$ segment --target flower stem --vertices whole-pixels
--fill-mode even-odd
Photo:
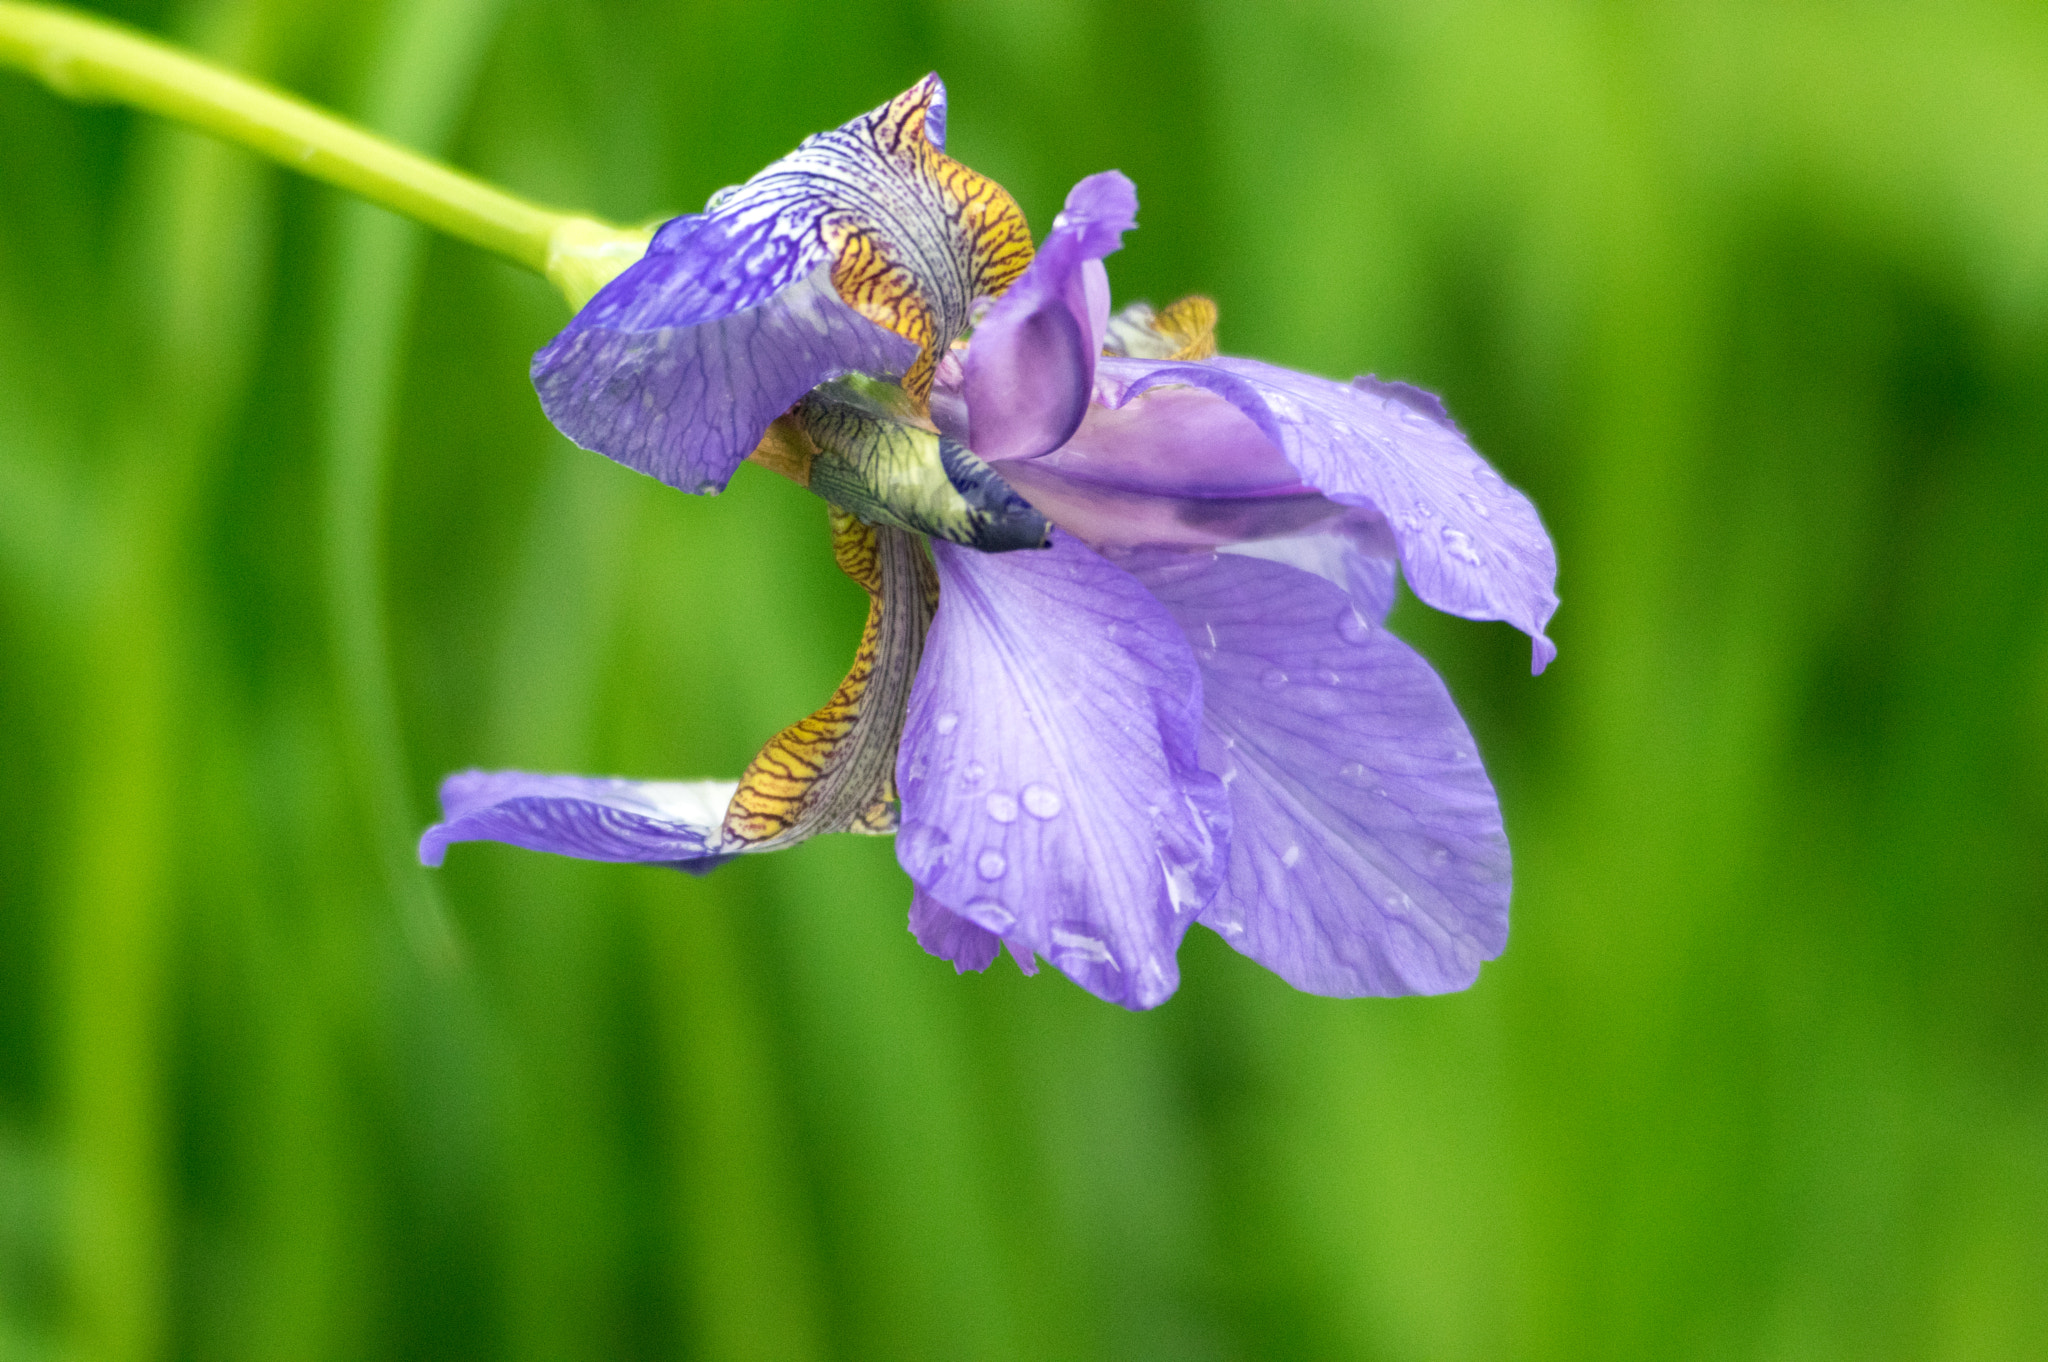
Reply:
[[[369,133],[290,96],[104,20],[49,6],[0,0],[0,67],[16,67],[36,77],[60,95],[77,101],[121,103],[192,125],[544,274],[579,308],[602,285],[643,254],[651,233],[643,229],[621,229],[584,216],[542,208]]]

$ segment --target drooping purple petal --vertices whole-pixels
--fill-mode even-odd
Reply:
[[[720,826],[736,783],[728,781],[657,782],[511,772],[465,771],[446,778],[440,790],[444,820],[428,828],[419,841],[419,857],[425,865],[440,866],[450,843],[487,839],[539,851],[601,861],[677,864],[685,868],[707,868],[701,863],[721,856]]]
[[[923,892],[1022,952],[1036,952],[1097,996],[1137,1009],[1157,1005],[1177,987],[1176,946],[1219,882],[1227,847],[1227,816],[1220,784],[1198,762],[1200,692],[1195,660],[1178,626],[1135,579],[1066,535],[1046,551],[985,555],[941,542],[932,545],[942,581],[940,603],[911,700],[897,768],[902,810],[897,857]]]
[[[1120,247],[1122,233],[1135,225],[1136,194],[1129,179],[1110,170],[1087,178],[1076,185],[1029,268],[990,308],[974,332],[962,370],[970,449],[987,461],[1028,457],[1056,448],[1074,434],[1086,412],[1094,380],[1094,363],[1108,319],[1108,284],[1099,259]]]
[[[1190,385],[1224,397],[1282,452],[1302,480],[1339,504],[1371,508],[1385,518],[1398,547],[1404,572],[1417,597],[1436,608],[1466,617],[1505,620],[1532,636],[1534,671],[1540,672],[1556,653],[1543,628],[1556,608],[1554,548],[1532,504],[1488,467],[1429,395],[1407,385],[1362,378],[1346,385],[1251,360],[1222,357],[1197,364],[1105,359],[1101,367],[1111,385],[1123,385],[1117,403],[1128,404],[1164,385]]]
[[[1429,664],[1382,627],[1362,621],[1341,591],[1313,574],[1245,556],[1151,553],[1125,560],[1187,631],[1202,670],[1204,697],[1203,759],[1229,786],[1233,832],[1228,878],[1200,918],[1238,949],[1306,992],[1340,996],[1440,993],[1465,987],[1505,943],[1511,864],[1497,801],[1465,725]]]
[[[914,892],[909,914],[909,929],[927,953],[953,962],[957,973],[984,971],[994,961],[1002,940],[994,933],[952,912],[919,888]]]
[[[817,384],[850,372],[901,373],[918,354],[917,346],[869,322],[840,300],[829,279],[829,265],[819,264],[811,272],[743,310],[696,320],[638,328],[577,320],[535,357],[533,379],[547,417],[574,442],[685,491],[710,495],[720,491],[775,418]],[[596,297],[593,309],[622,284],[657,298],[666,280],[695,281],[723,266],[691,256],[649,255]],[[649,311],[638,298],[621,310]]]

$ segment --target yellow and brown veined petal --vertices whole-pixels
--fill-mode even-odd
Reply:
[[[862,639],[849,672],[823,707],[779,732],[748,765],[727,808],[718,845],[723,854],[780,849],[826,832],[889,833],[897,826],[894,766],[909,695],[938,598],[938,582],[925,544],[916,536],[891,526],[872,526],[836,506],[830,510],[834,556],[841,569],[867,591],[871,600]]]
[[[832,282],[841,299],[866,318],[921,347],[919,357],[902,378],[904,389],[920,402],[928,396],[936,364],[949,345],[966,331],[975,300],[1000,295],[1031,263],[1033,248],[1028,225],[1013,198],[998,184],[943,153],[945,87],[934,73],[883,107],[839,132],[859,131],[849,138],[826,133],[788,159],[807,162],[803,172],[824,178],[843,171],[848,205],[824,218],[820,228],[833,258]],[[869,150],[879,156],[879,163],[860,153]]]
[[[898,378],[919,407],[927,400],[937,360],[967,328],[976,299],[1001,294],[1033,258],[1028,225],[1007,191],[943,153],[945,87],[932,75],[886,104],[832,131],[816,134],[748,181],[715,194],[703,212],[674,219],[656,231],[645,256],[606,285],[534,360],[534,383],[550,419],[574,441],[689,492],[717,492],[775,419],[815,385],[850,372]]]

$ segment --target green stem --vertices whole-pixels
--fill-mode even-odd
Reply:
[[[650,235],[646,229],[620,229],[585,216],[545,209],[400,147],[280,92],[103,20],[54,7],[0,0],[0,66],[17,67],[73,101],[124,103],[205,130],[546,275],[576,308],[643,253]]]

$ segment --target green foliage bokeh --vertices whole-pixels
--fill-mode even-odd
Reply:
[[[905,934],[906,887],[886,841],[834,838],[696,879],[472,846],[429,874],[410,855],[440,774],[474,764],[674,778],[734,774],[764,738],[828,694],[858,635],[860,595],[831,569],[819,503],[755,468],[715,501],[683,496],[570,447],[540,417],[525,366],[564,315],[541,281],[198,137],[0,75],[0,1358],[477,1358],[2048,1358],[2048,14],[2035,5],[1327,0],[1265,5],[1092,0],[797,5],[609,0],[201,0],[126,5],[119,14],[539,199],[635,222],[674,213],[936,68],[952,88],[951,150],[1010,187],[1041,232],[1073,179],[1113,165],[1139,184],[1142,227],[1110,265],[1120,298],[1214,295],[1226,349],[1337,376],[1369,370],[1431,386],[1554,529],[1563,565],[1558,664],[1532,681],[1520,636],[1403,605],[1396,622],[1443,670],[1489,758],[1518,855],[1512,944],[1463,996],[1343,1002],[1301,996],[1197,930],[1173,1002],[1132,1017],[1049,975],[957,978]]]

